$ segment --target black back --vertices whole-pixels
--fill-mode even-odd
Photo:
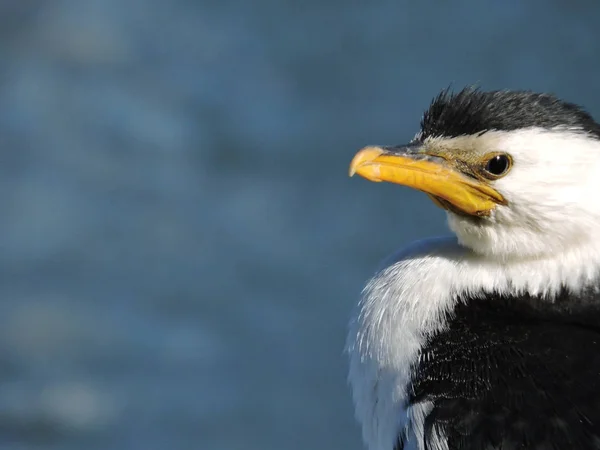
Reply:
[[[425,421],[425,439],[432,450],[431,438],[436,427],[448,439],[449,449],[490,450],[534,449],[538,450],[577,449],[600,449],[600,295],[591,290],[576,299],[565,292],[553,304],[530,297],[508,298],[492,295],[484,299],[463,299],[457,306],[446,331],[431,338],[424,349],[424,354],[415,370],[408,403],[432,402],[434,406]],[[400,436],[396,449],[402,449],[404,436]]]
[[[453,137],[480,133],[492,130],[502,130],[506,131],[531,127],[551,128],[562,126],[580,129],[600,138],[600,127],[589,114],[577,105],[562,101],[553,95],[526,91],[499,91],[483,92],[470,86],[457,93],[451,93],[448,89],[441,92],[432,102],[429,108],[425,113],[421,122],[421,139],[436,136]]]

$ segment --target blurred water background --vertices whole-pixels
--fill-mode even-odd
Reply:
[[[0,294],[0,449],[45,449],[359,450],[362,446],[346,382],[346,359],[342,353],[347,319],[365,280],[388,253],[412,240],[445,232],[444,215],[422,193],[347,177],[347,167],[355,151],[368,143],[397,144],[412,139],[424,108],[441,88],[479,82],[483,88],[520,88],[553,92],[585,106],[600,118],[600,4],[596,1],[394,1],[154,0],[4,0],[0,2]]]

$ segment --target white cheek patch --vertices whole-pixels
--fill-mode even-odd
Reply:
[[[509,153],[514,161],[511,171],[504,177],[489,183],[508,200],[507,206],[498,206],[489,219],[477,223],[449,214],[449,225],[462,243],[477,252],[491,257],[508,258],[523,256],[538,256],[568,249],[596,239],[600,230],[600,176],[600,141],[578,131],[561,128],[551,130],[533,128],[507,132],[493,131],[470,140],[479,140],[480,153],[491,150]]]

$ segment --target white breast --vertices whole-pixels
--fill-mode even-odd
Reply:
[[[419,358],[419,352],[427,333],[438,331],[443,327],[442,313],[449,310],[454,304],[449,294],[452,283],[452,273],[456,272],[455,262],[442,255],[463,252],[453,240],[437,240],[420,243],[400,253],[367,284],[356,316],[351,322],[347,345],[350,356],[349,380],[352,386],[357,418],[362,425],[364,439],[370,450],[393,450],[399,431],[405,426],[422,424],[423,410],[410,411],[404,408],[405,393],[410,377],[410,367]]]
[[[429,334],[440,332],[445,326],[446,314],[452,310],[459,294],[481,295],[484,291],[517,294],[524,292],[545,295],[550,301],[562,286],[576,290],[599,273],[589,267],[598,268],[600,260],[600,250],[587,247],[574,250],[554,259],[502,262],[489,261],[458,245],[455,238],[438,238],[420,242],[396,255],[385,267],[373,277],[365,288],[355,316],[350,324],[347,347],[350,358],[349,382],[352,388],[357,418],[362,426],[363,438],[370,450],[393,450],[399,433],[406,428],[408,438],[407,449],[422,450],[423,422],[431,405],[426,403],[405,408],[406,393],[409,388],[411,368],[421,356],[420,350]],[[444,436],[437,436],[431,443],[433,450],[447,450]]]

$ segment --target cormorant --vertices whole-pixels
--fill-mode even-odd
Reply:
[[[436,97],[422,118],[420,131],[407,146],[368,146],[356,153],[349,170],[371,181],[386,181],[411,187],[427,193],[435,204],[445,209],[453,236],[419,241],[391,257],[366,285],[355,316],[351,323],[346,347],[350,358],[349,378],[357,415],[368,450],[600,449],[600,125],[582,108],[548,94],[522,91],[483,91],[470,87],[456,93],[445,90]]]

